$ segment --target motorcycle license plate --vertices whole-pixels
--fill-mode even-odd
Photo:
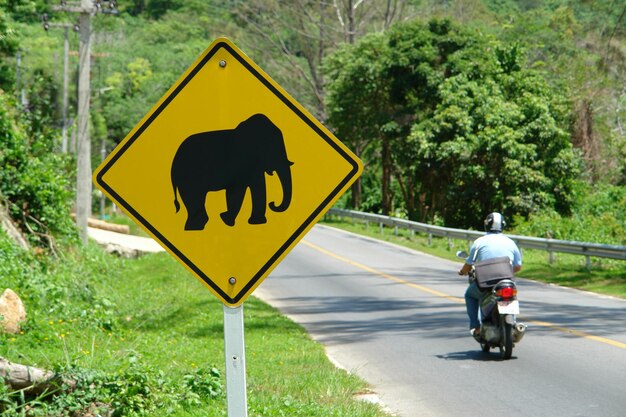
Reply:
[[[518,300],[514,300],[512,301],[499,301],[497,302],[498,308],[498,312],[501,314],[515,314],[515,315],[519,314],[519,304]]]

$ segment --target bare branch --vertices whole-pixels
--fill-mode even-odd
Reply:
[[[341,15],[341,11],[338,5],[336,0],[333,1],[333,2],[336,12],[338,20],[341,26],[345,28],[345,24]]]

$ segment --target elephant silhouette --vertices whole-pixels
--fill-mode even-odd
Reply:
[[[225,190],[227,210],[219,215],[227,226],[233,226],[241,208],[247,189],[250,189],[252,204],[251,214],[248,220],[248,224],[262,224],[268,222],[265,215],[267,202],[265,174],[272,175],[276,172],[282,187],[283,197],[281,203],[269,202],[269,208],[276,212],[283,212],[289,207],[292,194],[291,161],[288,160],[281,130],[265,114],[255,114],[242,122],[234,129],[203,132],[194,134],[186,138],[179,147],[173,159],[171,170],[171,180],[175,197],[174,203],[177,214],[180,209],[177,191],[187,211],[187,218],[184,229],[188,231],[203,230],[209,219],[205,205],[207,192]]]

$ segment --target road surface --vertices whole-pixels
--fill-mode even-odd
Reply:
[[[479,346],[469,335],[463,299],[466,281],[455,273],[461,264],[317,225],[256,290],[254,294],[274,305],[307,329],[312,337],[326,346],[329,356],[370,383],[385,404],[398,416],[413,417],[531,416],[536,417],[626,417],[626,301],[519,279],[520,319],[530,325],[526,337],[514,348],[512,360],[501,361],[497,351],[487,354],[480,352]]]

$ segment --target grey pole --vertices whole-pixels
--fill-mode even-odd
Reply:
[[[243,317],[243,305],[236,307],[230,307],[223,305],[224,321],[224,338],[226,373],[227,407],[227,413],[228,417],[247,417],[246,371]]]
[[[64,56],[63,65],[64,69],[63,88],[63,95],[62,114],[63,118],[62,133],[62,152],[67,154],[68,150],[67,125],[68,92],[69,78],[69,41],[68,28],[66,25],[64,28]]]
[[[76,220],[82,242],[86,244],[88,239],[87,222],[88,218],[91,213],[91,146],[89,132],[90,81],[90,70],[91,48],[90,41],[91,27],[90,16],[93,9],[92,0],[81,0],[81,6],[82,10],[79,17],[80,35],[79,62],[78,107],[77,116],[77,181],[76,204]]]
[[[20,94],[19,93],[20,84],[21,70],[21,49],[18,49],[16,57],[16,93]]]
[[[101,219],[105,221],[105,197],[104,193],[100,192],[99,191],[100,201],[100,209]],[[101,159],[102,163],[105,160],[106,156],[106,141],[104,137],[102,138],[101,147]]]

